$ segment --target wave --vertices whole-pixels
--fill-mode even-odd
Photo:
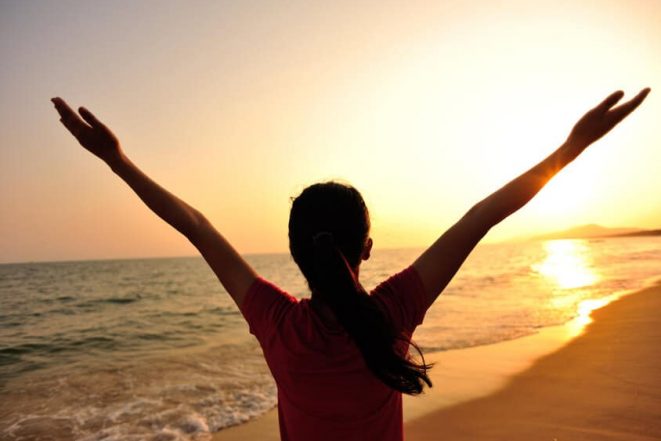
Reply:
[[[0,348],[0,433],[6,434],[9,427],[17,437],[31,428],[64,425],[75,435],[59,438],[94,439],[206,439],[206,433],[247,421],[275,406],[276,392],[258,346],[237,309],[201,259],[185,259],[70,263],[66,265],[36,264],[31,272],[22,271],[22,266],[0,267]],[[655,242],[630,240],[614,242],[606,240],[590,244],[594,268],[603,275],[602,283],[574,289],[561,289],[539,275],[531,275],[529,267],[547,256],[539,244],[479,247],[434,307],[427,312],[425,323],[413,337],[426,353],[494,343],[536,333],[540,328],[572,320],[580,300],[603,297],[615,291],[639,287],[642,278],[658,275],[659,239]],[[287,255],[258,257],[250,261],[261,275],[293,293],[307,292],[306,284]],[[414,251],[375,254],[360,272],[366,280],[380,281],[414,258]]]

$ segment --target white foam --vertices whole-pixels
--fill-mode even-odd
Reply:
[[[167,428],[162,429],[151,438],[151,441],[185,441],[187,438],[183,436],[180,432]]]
[[[209,432],[209,428],[205,418],[198,414],[190,414],[184,418],[177,424],[181,429],[184,432],[188,434],[204,432]]]

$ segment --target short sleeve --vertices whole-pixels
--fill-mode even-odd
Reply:
[[[291,308],[295,306],[298,300],[263,278],[257,277],[248,290],[240,308],[241,312],[248,323],[251,334],[255,335],[260,343],[263,343],[266,336],[274,334],[273,330],[278,326],[278,324]]]
[[[374,299],[380,302],[388,313],[396,328],[411,333],[422,323],[427,309],[426,300],[426,295],[422,281],[417,271],[412,265],[402,271],[392,276],[377,286],[371,293]]]

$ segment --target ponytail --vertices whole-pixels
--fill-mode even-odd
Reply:
[[[386,385],[401,392],[414,395],[421,393],[425,384],[432,386],[426,370],[431,367],[426,364],[419,348],[396,329],[385,312],[360,284],[353,269],[359,267],[370,228],[369,213],[361,195],[354,187],[332,181],[310,185],[293,200],[289,220],[289,247],[294,260],[301,270],[314,294],[332,310],[338,322],[354,341],[371,372]],[[409,343],[421,355],[422,363],[417,363],[409,357],[408,353],[397,348],[399,342]]]
[[[371,372],[384,383],[390,387],[404,393],[413,395],[421,393],[425,384],[432,386],[426,371],[431,367],[424,362],[424,357],[419,349],[413,342],[409,342],[418,352],[422,359],[422,363],[416,363],[406,354],[399,354],[394,345],[403,338],[396,331],[384,312],[366,292],[357,279],[345,256],[336,244],[333,235],[329,232],[321,232],[313,236],[312,270],[308,280],[311,286],[331,309],[340,324],[350,336],[357,346]]]

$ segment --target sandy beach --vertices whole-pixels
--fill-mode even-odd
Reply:
[[[487,397],[445,409],[415,420],[407,425],[407,440],[449,439],[454,440],[530,440],[535,439],[560,440],[661,440],[661,325],[661,286],[656,286],[619,299],[592,314],[594,320],[580,336],[558,351],[537,360],[531,368],[514,377],[505,388]]]
[[[546,329],[535,335],[501,343],[434,354],[431,360],[437,364],[433,371],[434,388],[421,397],[404,397],[405,436],[408,441],[445,439],[455,440],[654,440],[661,439],[661,317],[661,284],[650,288],[628,295],[592,312],[592,322],[582,328],[578,322]],[[246,424],[230,428],[214,434],[213,440],[278,440],[277,413],[273,410]]]

